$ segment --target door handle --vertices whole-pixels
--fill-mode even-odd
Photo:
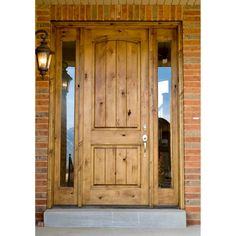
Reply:
[[[146,153],[147,145],[147,143],[148,137],[145,133],[142,137],[143,142],[144,146],[144,153]]]

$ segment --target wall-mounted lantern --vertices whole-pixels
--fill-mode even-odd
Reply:
[[[36,55],[37,63],[38,70],[40,71],[40,76],[41,74],[43,80],[45,77],[45,75],[48,70],[50,65],[51,59],[53,53],[49,47],[47,45],[46,39],[48,36],[48,35],[47,31],[43,30],[38,30],[37,32],[36,30],[36,35],[39,33],[42,40],[40,46],[37,47],[35,51]]]

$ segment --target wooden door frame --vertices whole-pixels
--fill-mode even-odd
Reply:
[[[149,29],[149,74],[149,96],[154,97],[153,90],[154,92],[154,86],[155,64],[153,55],[153,29],[176,29],[177,33],[177,67],[178,89],[178,127],[179,125],[178,140],[179,145],[178,156],[179,179],[178,194],[179,202],[178,206],[182,209],[185,207],[184,200],[184,136],[183,105],[183,56],[182,39],[183,35],[182,26],[182,22],[124,22],[62,22],[52,21],[51,28],[51,34],[50,45],[52,50],[56,51],[56,33],[58,29],[65,28],[80,28],[82,32],[84,28],[104,28],[111,27],[136,28]],[[50,68],[49,79],[49,124],[48,153],[48,188],[47,207],[50,208],[53,206],[54,198],[54,185],[55,147],[56,149],[55,141],[58,138],[56,133],[55,124],[56,116],[55,112],[56,108],[56,79],[58,76],[58,71],[56,71],[56,60],[54,57]],[[154,168],[153,159],[154,147],[155,147],[152,134],[149,139],[150,156],[149,193],[149,204],[151,208],[153,204],[154,182],[153,178]],[[76,66],[80,65],[80,75],[76,75],[77,79],[83,75],[83,68],[82,61],[84,60],[79,61],[83,55],[82,44],[81,46],[83,34],[79,34],[81,35],[76,37],[79,42],[79,47],[76,48],[78,55]],[[154,118],[152,110],[153,110],[153,99],[150,99],[149,104],[149,129],[153,130]],[[78,146],[75,146],[75,156],[82,152],[81,137],[77,135],[75,138],[78,142]],[[80,108],[80,120],[75,124],[75,128],[83,124],[83,113],[81,105]],[[81,171],[82,163],[78,163],[78,185],[82,176],[81,175]],[[82,205],[80,186],[78,186],[78,207]],[[83,93],[81,93],[79,98],[83,98]],[[80,88],[84,85],[80,84]],[[76,90],[78,90],[78,86],[76,86]],[[78,93],[74,96],[78,97]]]

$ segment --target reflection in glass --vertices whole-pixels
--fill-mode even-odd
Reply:
[[[159,188],[171,188],[171,183],[172,179],[171,174],[171,134],[170,130],[171,122],[171,66],[171,42],[159,42],[158,45],[158,67],[157,71],[158,75],[158,139],[159,147],[158,164],[159,162],[158,170]]]
[[[75,77],[75,42],[63,42],[62,47],[62,65],[61,98],[61,148],[60,171],[60,185],[63,187],[72,187],[74,184],[74,99]]]

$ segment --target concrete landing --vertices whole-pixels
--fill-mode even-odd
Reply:
[[[36,230],[36,236],[200,236],[200,226],[188,226],[188,227],[181,229],[153,229],[155,228],[149,229],[136,229],[132,228],[132,229],[127,228],[123,229],[119,228],[65,228],[37,227]]]
[[[167,229],[176,228],[186,228],[186,213],[184,210],[174,209],[101,209],[97,208],[91,209],[82,208],[70,209],[47,209],[44,214],[44,226],[49,227],[84,228],[104,228],[108,227],[115,228],[154,228]]]

